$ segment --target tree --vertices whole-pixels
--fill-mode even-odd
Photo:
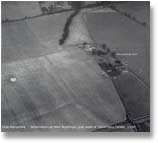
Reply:
[[[83,6],[85,2],[83,1],[68,1],[68,3],[72,8],[73,9],[77,10],[78,9],[79,9]]]

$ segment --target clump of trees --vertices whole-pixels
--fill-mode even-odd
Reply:
[[[77,10],[81,8],[85,3],[84,1],[68,1],[69,6],[70,5],[72,9]]]
[[[59,45],[63,45],[69,34],[69,28],[71,24],[74,17],[79,13],[81,8],[84,4],[84,2],[82,1],[76,1],[78,2],[74,1],[69,1],[68,3],[72,8],[74,11],[68,18],[64,27],[63,32],[61,39],[59,39]]]

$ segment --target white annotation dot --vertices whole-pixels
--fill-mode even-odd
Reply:
[[[16,80],[16,77],[11,77],[10,80],[12,82],[16,82],[17,78]]]

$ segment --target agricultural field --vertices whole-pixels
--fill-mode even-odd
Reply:
[[[114,125],[117,132],[123,130],[116,127],[119,125],[125,125],[124,131],[131,132],[138,131],[150,131],[150,34],[149,23],[150,8],[148,3],[133,3],[129,2],[121,3],[108,3],[104,4],[96,3],[78,3],[78,5],[71,3],[54,3],[24,2],[6,2],[2,4],[2,45],[1,49],[2,53],[2,70],[1,74],[2,82],[2,131],[76,131],[115,131]]]

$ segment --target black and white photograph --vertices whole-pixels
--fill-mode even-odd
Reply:
[[[150,123],[151,125],[150,116],[150,1],[2,1],[1,4],[1,131],[5,132],[104,132],[151,132]]]

